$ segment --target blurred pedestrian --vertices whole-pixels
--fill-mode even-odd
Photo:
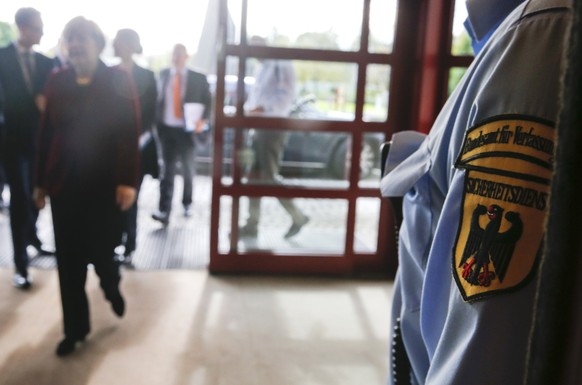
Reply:
[[[76,17],[66,24],[63,34],[67,51],[69,66],[57,72],[49,79],[46,90],[46,107],[39,138],[35,199],[38,208],[44,207],[46,194],[50,197],[54,230],[64,326],[64,339],[57,345],[56,354],[62,356],[72,353],[78,342],[83,341],[90,331],[89,306],[85,289],[88,263],[92,264],[100,280],[101,287],[115,314],[120,317],[125,313],[125,303],[119,289],[120,277],[119,268],[113,259],[114,249],[120,238],[122,219],[121,211],[129,209],[135,200],[138,177],[138,141],[139,123],[137,99],[131,78],[126,71],[106,66],[98,57],[105,46],[105,38],[97,24],[82,17]]]
[[[292,63],[288,61],[278,60],[262,60],[256,72],[254,87],[250,90],[245,106],[246,114],[284,117],[289,116],[295,97],[296,78]],[[280,184],[280,163],[287,136],[286,132],[282,130],[254,129],[251,135],[251,145],[254,152],[255,161],[252,167],[250,178],[261,183]],[[284,198],[279,198],[279,202],[292,218],[292,223],[283,238],[290,238],[296,235],[310,219],[296,206],[292,199]],[[239,229],[239,237],[257,237],[261,210],[261,198],[249,198],[249,211],[246,224]],[[254,35],[251,39],[251,43],[257,45],[266,45],[266,39]]]
[[[3,148],[0,152],[3,156],[3,164],[10,190],[10,223],[15,269],[12,284],[19,289],[28,289],[33,281],[28,271],[29,259],[26,246],[32,245],[42,254],[51,254],[52,252],[44,247],[37,235],[36,223],[39,214],[32,200],[32,172],[35,155],[35,140],[43,107],[43,99],[41,94],[48,76],[53,67],[53,60],[33,50],[33,47],[39,43],[43,35],[43,23],[40,12],[33,8],[21,8],[16,12],[15,20],[18,31],[17,39],[6,47],[0,49],[0,88],[3,92],[3,114],[4,118],[3,131]]]
[[[129,72],[135,85],[139,100],[141,123],[139,144],[141,159],[141,171],[139,177],[136,201],[124,214],[122,241],[124,248],[123,256],[119,256],[119,261],[127,265],[131,265],[133,253],[136,249],[138,202],[139,189],[145,175],[149,174],[154,177],[158,177],[158,163],[156,147],[154,121],[157,96],[156,80],[153,72],[136,64],[133,57],[142,53],[142,48],[139,36],[135,30],[129,29],[121,29],[117,33],[113,43],[115,55],[121,59],[119,67]]]
[[[168,226],[171,213],[177,162],[180,162],[183,179],[183,187],[182,202],[184,216],[190,216],[192,212],[193,186],[193,178],[195,174],[195,140],[194,135],[203,131],[208,122],[210,111],[211,96],[208,82],[205,75],[187,68],[186,64],[189,56],[186,47],[182,44],[176,44],[173,49],[172,60],[172,67],[162,70],[159,77],[159,93],[157,111],[157,130],[162,154],[163,166],[160,181],[160,196],[158,210],[152,214],[152,218]],[[195,105],[199,107],[197,116],[193,117],[194,121],[186,121],[186,114],[185,105]]]

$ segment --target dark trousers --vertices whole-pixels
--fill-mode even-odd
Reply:
[[[7,151],[4,161],[4,167],[7,179],[10,189],[10,222],[13,246],[15,270],[20,274],[26,277],[28,273],[28,264],[29,260],[26,248],[32,241],[36,239],[36,223],[38,216],[38,211],[34,205],[32,198],[32,156]]]
[[[0,202],[2,202],[3,201],[2,194],[3,191],[6,184],[7,184],[5,172],[3,164],[3,162],[0,158]]]
[[[90,197],[86,194],[69,194],[51,196],[51,203],[55,240],[65,336],[80,339],[87,335],[90,330],[89,304],[85,290],[88,263],[92,263],[100,280],[100,285],[107,299],[111,299],[117,293],[120,280],[119,266],[113,260],[114,249],[119,239],[121,228],[121,213],[111,198]]]
[[[152,138],[150,140],[140,152],[141,160],[141,171],[136,193],[136,200],[132,206],[122,214],[124,215],[122,239],[119,243],[125,246],[125,255],[136,250],[138,205],[139,193],[144,177],[148,174],[155,178],[159,178],[158,152],[157,148],[158,144],[158,140],[154,138],[157,134],[152,134]]]
[[[137,229],[137,223],[138,203],[140,187],[143,180],[143,174],[140,178],[136,192],[136,199],[133,205],[129,209],[122,213],[122,226],[121,243],[126,247],[124,252],[127,256],[128,253],[132,252],[136,249]]]
[[[158,137],[160,142],[163,162],[163,166],[160,181],[160,192],[159,211],[170,213],[174,189],[174,180],[176,173],[177,162],[180,161],[184,186],[183,190],[182,205],[189,205],[192,203],[193,193],[193,179],[195,175],[194,158],[195,151],[193,133],[184,131],[182,128],[171,127],[159,124],[158,129]]]

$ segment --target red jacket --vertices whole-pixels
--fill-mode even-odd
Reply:
[[[36,186],[46,189],[49,195],[57,195],[64,191],[86,193],[114,198],[116,187],[120,185],[137,187],[139,162],[138,141],[140,122],[138,105],[134,86],[127,73],[119,69],[108,67],[101,61],[91,83],[85,86],[77,85],[73,68],[67,68],[52,74],[48,81],[45,93],[47,104],[42,120],[38,141],[38,154],[36,166]]]

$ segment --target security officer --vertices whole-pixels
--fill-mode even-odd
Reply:
[[[390,376],[389,384],[399,383],[452,385],[518,384],[522,382],[535,290],[534,276],[542,248],[543,224],[547,208],[555,138],[554,128],[559,106],[559,87],[564,44],[570,20],[570,2],[565,0],[467,0],[468,18],[466,25],[477,49],[475,60],[439,115],[430,133],[411,154],[382,179],[381,189],[384,197],[403,197],[404,218],[400,231],[399,253],[400,263],[395,284],[392,314],[395,347],[391,357],[396,365]]]

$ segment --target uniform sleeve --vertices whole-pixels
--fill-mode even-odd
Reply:
[[[557,116],[563,41],[567,33],[569,14],[555,7],[551,12],[536,12],[523,17],[516,13],[499,31],[476,58],[459,88],[453,95],[437,119],[429,135],[430,164],[426,175],[417,180],[405,197],[404,222],[400,232],[400,256],[399,279],[394,318],[400,317],[406,350],[412,362],[413,377],[421,384],[457,385],[514,384],[522,382],[534,301],[536,266],[543,244],[543,227],[552,155],[553,132],[551,123]]]

